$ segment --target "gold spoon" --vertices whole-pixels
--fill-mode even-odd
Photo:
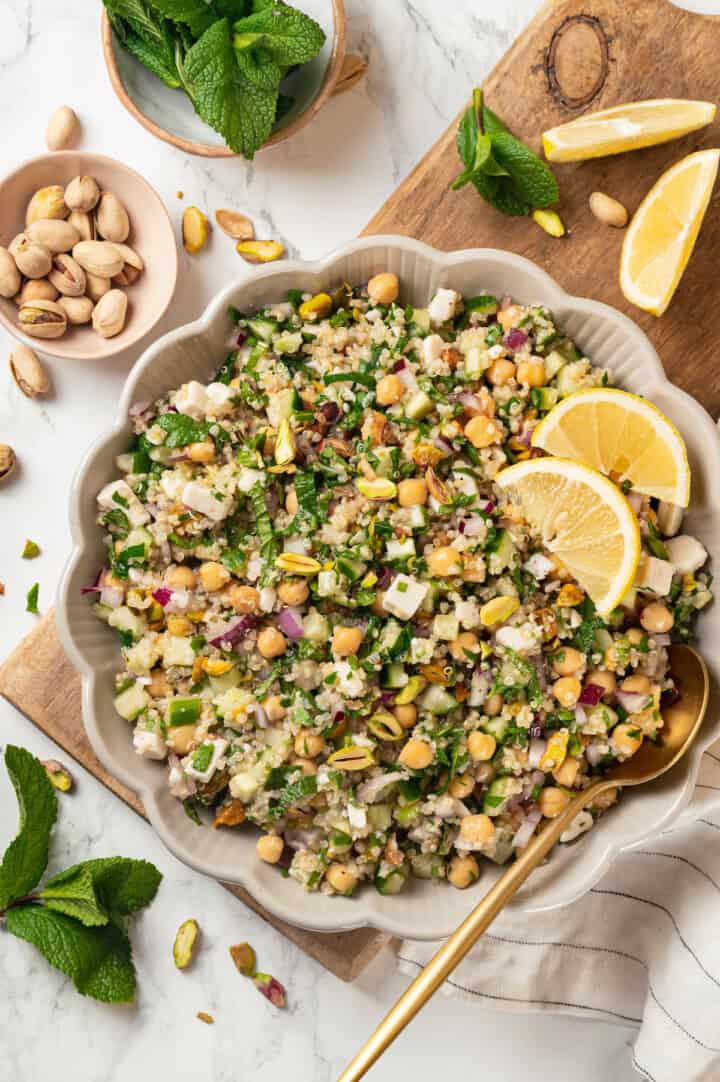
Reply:
[[[547,822],[546,828],[534,838],[502,875],[406,990],[339,1078],[337,1082],[358,1082],[455,968],[535,868],[547,855],[577,814],[603,792],[615,787],[634,786],[654,780],[672,768],[683,756],[697,735],[706,710],[709,694],[709,674],[704,661],[692,648],[682,645],[675,645],[670,648],[671,669],[681,692],[679,699],[663,711],[663,726],[659,742],[645,741],[635,756],[618,765],[575,797],[561,815]]]

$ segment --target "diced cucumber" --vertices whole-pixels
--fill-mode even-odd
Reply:
[[[139,527],[130,531],[123,545],[123,549],[139,546],[144,546],[146,557],[149,553],[153,544],[153,538],[149,531],[141,527]]]
[[[409,509],[409,519],[412,530],[418,530],[422,531],[427,529],[428,521],[427,513],[422,505],[415,505]]]
[[[390,829],[392,822],[392,810],[390,805],[384,804],[374,804],[367,808],[367,816],[369,824],[374,830],[381,831],[386,831]]]
[[[489,568],[491,574],[496,575],[500,574],[512,565],[516,552],[514,545],[507,530],[503,529],[498,536],[490,549]]]
[[[248,327],[253,335],[262,340],[269,343],[272,339],[273,335],[278,331],[278,325],[277,321],[265,318],[255,318],[248,320]]]
[[[382,687],[387,689],[404,688],[410,684],[404,666],[396,662],[386,665],[382,670],[380,682]]]
[[[401,541],[394,539],[390,539],[386,541],[386,555],[389,560],[405,560],[416,555],[415,544],[413,538],[409,537]]]
[[[218,695],[239,686],[241,675],[237,668],[233,668],[226,673],[219,676],[210,676],[209,679],[210,686],[214,694]]]
[[[601,727],[607,732],[616,725],[619,719],[617,713],[603,702],[592,708],[586,708],[587,725]]]
[[[433,623],[433,637],[447,641],[452,641],[458,637],[459,633],[459,621],[456,616],[449,614],[442,614],[435,616]]]
[[[562,398],[580,389],[584,373],[574,364],[567,364],[559,372],[556,382],[558,391]]]
[[[495,737],[497,742],[501,743],[505,735],[509,725],[509,720],[497,717],[493,717],[481,726],[484,731]]]
[[[502,812],[509,799],[517,792],[518,780],[512,777],[506,776],[492,780],[484,800],[483,812],[491,817],[498,816]]]
[[[463,369],[465,377],[469,379],[480,379],[490,363],[486,351],[476,347],[472,347],[465,355]]]
[[[411,322],[414,322],[423,332],[429,332],[431,328],[431,322],[428,308],[414,308]]]
[[[135,683],[115,697],[114,704],[117,713],[126,720],[131,721],[135,720],[149,704],[150,699],[142,685]]]
[[[119,631],[130,632],[134,639],[139,639],[144,633],[146,629],[146,622],[143,616],[137,613],[125,606],[120,606],[112,611],[108,617],[108,625]]]
[[[393,895],[398,893],[404,888],[407,878],[407,872],[399,869],[395,869],[386,876],[382,877],[378,875],[375,879],[375,885],[378,892],[384,895]]]
[[[538,409],[542,411],[549,411],[557,402],[560,394],[556,388],[548,387],[534,388],[531,394],[531,400],[533,405]]]
[[[329,624],[326,618],[321,614],[313,610],[303,619],[303,625],[306,638],[315,643],[323,643],[327,641],[330,631]]]
[[[413,853],[410,858],[414,875],[419,878],[426,879],[436,879],[442,877],[443,873],[443,859],[439,854],[421,853]]]
[[[546,356],[544,362],[545,366],[546,380],[552,380],[567,363],[567,359],[555,349]]]
[[[337,558],[336,565],[338,571],[352,582],[356,582],[363,577],[367,569],[367,565],[359,560],[342,556]]]
[[[414,801],[395,808],[393,812],[393,816],[396,822],[401,826],[406,827],[410,825],[417,817],[419,809],[419,801]]]
[[[405,414],[408,419],[419,420],[426,416],[433,408],[433,402],[425,392],[419,390],[413,394],[405,408]]]
[[[474,312],[484,315],[491,315],[497,313],[499,306],[499,302],[495,296],[486,294],[482,294],[467,299],[464,303],[465,311],[469,313]]]
[[[202,705],[201,700],[196,697],[190,697],[186,698],[176,698],[171,700],[168,705],[167,722],[170,727],[177,727],[196,724],[200,716]]]
[[[317,592],[320,597],[331,597],[337,591],[338,585],[338,577],[335,571],[320,571],[317,577]]]
[[[373,454],[379,460],[373,467],[377,475],[381,477],[390,478],[394,476],[399,465],[399,448],[386,446],[373,447]]]
[[[595,630],[593,646],[595,650],[603,652],[607,651],[613,644],[613,639],[609,632],[603,628],[599,628]]]
[[[273,345],[275,352],[279,354],[294,354],[300,351],[303,344],[303,339],[301,331],[294,333],[285,333],[278,336]]]
[[[296,392],[294,388],[285,388],[271,395],[268,402],[267,411],[268,418],[273,427],[278,428],[281,421],[289,418],[294,410],[296,401]]]
[[[445,714],[450,712],[456,708],[458,704],[457,700],[445,689],[441,685],[433,684],[423,693],[419,700],[420,704],[423,708],[431,713],[439,715]]]

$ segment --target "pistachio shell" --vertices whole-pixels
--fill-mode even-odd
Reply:
[[[38,300],[22,306],[19,312],[19,325],[21,330],[33,337],[48,339],[61,337],[67,329],[67,317],[62,307],[57,302]]]
[[[63,187],[54,184],[38,190],[33,196],[28,205],[26,213],[26,226],[36,221],[43,220],[66,219],[70,211],[65,202]]]
[[[255,235],[253,224],[247,217],[233,210],[223,208],[216,211],[215,216],[218,226],[229,236],[239,241],[252,240]]]
[[[63,309],[66,315],[68,323],[72,325],[81,325],[89,323],[91,321],[95,305],[93,301],[87,296],[66,296],[59,297],[58,303]]]
[[[58,297],[58,290],[50,283],[48,279],[43,278],[30,280],[25,283],[16,299],[16,304],[21,305],[36,300],[46,300],[55,301]]]
[[[46,278],[52,266],[52,253],[45,247],[32,241],[25,235],[18,246],[14,256],[18,270],[28,278]]]
[[[72,180],[65,190],[65,202],[70,211],[89,212],[95,208],[100,198],[100,189],[94,178],[87,176],[78,176]]]
[[[51,388],[49,376],[42,363],[32,349],[24,345],[16,345],[9,357],[9,365],[13,379],[23,394],[30,398],[47,394]]]
[[[46,131],[46,144],[49,150],[54,151],[65,149],[72,146],[76,142],[80,127],[78,117],[70,107],[63,105],[52,114],[49,120]]]
[[[0,247],[0,296],[8,298],[15,296],[21,287],[21,276],[14,259],[8,250],[4,247]]]
[[[86,276],[86,292],[89,298],[96,302],[109,292],[112,287],[111,279],[95,275],[87,271]]]
[[[125,242],[130,232],[130,223],[126,209],[117,197],[112,192],[103,192],[96,209],[96,222],[98,231],[101,237],[110,242]]]
[[[17,463],[16,455],[12,447],[4,444],[0,444],[0,483],[5,480],[11,475],[15,468]]]
[[[120,273],[124,264],[124,258],[113,244],[103,241],[81,241],[74,246],[72,253],[73,257],[85,271],[102,278],[110,278]]]
[[[27,237],[23,231],[15,236],[8,246],[8,250],[14,259],[23,246],[27,241]]]
[[[42,245],[53,253],[64,253],[70,251],[80,240],[80,235],[73,225],[67,221],[46,219],[35,221],[26,228],[26,236],[35,243]]]
[[[113,245],[121,254],[125,263],[140,271],[144,270],[145,265],[141,256],[131,247],[123,243],[114,243]]]
[[[106,338],[114,337],[122,331],[125,324],[127,309],[127,297],[120,289],[111,289],[97,304],[93,312],[92,319],[93,328],[101,337]]]
[[[78,262],[67,254],[57,254],[53,260],[53,268],[48,277],[52,285],[63,295],[75,298],[84,296],[86,286],[86,274]]]
[[[80,211],[72,211],[69,217],[68,221],[78,232],[81,241],[92,240],[96,239],[96,233],[95,229],[94,218],[88,213]]]
[[[120,273],[112,278],[112,282],[114,286],[128,286],[135,283],[144,269],[144,262],[137,252],[126,244],[116,243],[113,245],[118,249],[124,260],[124,264]]]

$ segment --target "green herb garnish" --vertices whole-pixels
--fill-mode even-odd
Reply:
[[[21,555],[23,559],[33,559],[39,556],[41,551],[37,543],[31,540],[26,540],[23,550]]]
[[[29,590],[26,597],[26,612],[33,614],[38,614],[39,583],[36,582]]]

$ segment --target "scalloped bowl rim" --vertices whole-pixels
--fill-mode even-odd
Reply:
[[[154,784],[146,784],[113,755],[104,739],[91,705],[97,675],[76,639],[69,607],[69,585],[88,540],[81,527],[80,494],[85,473],[127,427],[127,412],[142,376],[169,345],[207,333],[240,287],[282,274],[325,275],[336,263],[363,250],[378,248],[392,249],[431,261],[436,279],[459,263],[496,261],[532,277],[547,307],[600,316],[622,332],[644,355],[660,390],[671,389],[709,444],[715,446],[713,469],[720,478],[720,443],[716,427],[703,407],[685,392],[671,384],[649,339],[628,317],[604,303],[570,295],[549,275],[526,257],[488,247],[444,253],[410,237],[376,235],[349,242],[318,261],[285,261],[256,269],[222,289],[197,320],[167,333],[146,349],[129,374],[118,407],[114,428],[94,442],[79,466],[72,487],[70,516],[73,547],[58,590],[57,624],[64,649],[81,676],[84,727],[98,759],[119,780],[139,795],[151,824],[169,850],[182,862],[215,879],[244,886],[261,906],[289,924],[329,934],[370,925],[394,936],[427,940],[443,938],[453,930],[460,918],[444,917],[443,894],[437,893],[432,919],[425,919],[422,927],[409,927],[403,916],[403,895],[396,897],[393,909],[379,912],[378,895],[367,889],[353,899],[331,899],[338,906],[337,915],[319,917],[312,911],[315,897],[297,885],[291,905],[274,898],[272,888],[259,880],[256,862],[222,869],[198,851],[190,852],[159,814],[158,797],[166,788],[165,772],[159,769],[153,772]],[[679,766],[670,775],[674,779],[663,814],[650,826],[614,838],[609,814],[590,834],[603,831],[604,847],[595,860],[580,871],[575,859],[575,872],[560,897],[550,901],[517,899],[512,906],[528,914],[557,908],[581,897],[601,878],[616,856],[658,834],[674,820],[692,796],[704,750],[720,735],[720,719],[711,722],[712,704],[698,738],[684,761],[684,780]],[[468,892],[465,912],[471,908],[472,892]]]

